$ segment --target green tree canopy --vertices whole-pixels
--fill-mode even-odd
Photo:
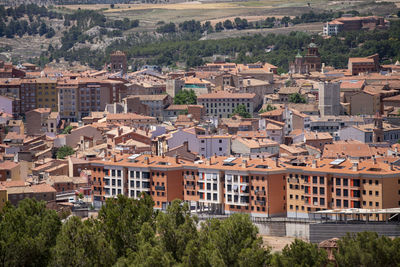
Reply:
[[[195,90],[189,89],[191,90],[182,90],[178,93],[176,95],[174,99],[174,104],[184,105],[195,104],[197,103],[197,97],[194,91]]]
[[[58,149],[56,154],[58,159],[63,159],[70,155],[73,155],[75,152],[72,147],[65,145],[63,146]]]
[[[7,204],[0,214],[0,266],[47,266],[50,259],[50,249],[55,245],[57,236],[59,232],[61,225],[60,219],[55,211],[46,209],[46,203],[27,198],[19,202],[17,208]]]
[[[289,245],[286,245],[281,254],[275,254],[273,258],[273,265],[281,267],[298,266],[326,266],[328,263],[328,259],[326,251],[317,247],[317,245],[302,241],[302,240],[297,239]]]
[[[236,115],[236,114],[244,118],[250,118],[252,117],[250,113],[247,110],[246,106],[242,104],[238,105],[237,105],[233,111],[232,115]]]
[[[99,226],[92,218],[84,222],[78,217],[73,216],[67,220],[67,221],[62,227],[60,234],[58,235],[56,245],[53,250],[52,257],[52,261],[55,266],[112,266],[116,259],[116,254],[111,245],[105,238],[104,233],[100,231]]]
[[[289,96],[289,102],[294,103],[305,103],[307,102],[305,97],[298,93],[294,93]]]
[[[338,241],[338,249],[335,254],[335,258],[337,262],[338,266],[364,266],[368,267],[377,266],[393,266],[400,262],[400,238],[392,239],[385,236],[380,236],[375,232],[361,232],[363,233],[349,234]]]
[[[143,193],[141,199],[134,199],[121,195],[120,195],[115,199],[107,199],[106,205],[102,206],[101,210],[99,211],[98,218],[101,224],[101,229],[104,233],[107,241],[110,242],[119,257],[123,256],[129,250],[134,251],[138,251],[138,240],[137,236],[141,230],[141,225],[147,222],[151,227],[155,228],[155,218],[157,213],[153,210],[154,202],[148,194]]]

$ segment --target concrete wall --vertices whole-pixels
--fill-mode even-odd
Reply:
[[[400,224],[387,224],[383,223],[375,224],[371,223],[367,224],[340,224],[329,223],[325,224],[310,224],[309,228],[310,236],[309,240],[313,243],[318,243],[325,240],[335,237],[339,238],[345,236],[347,232],[354,233],[367,231],[371,231],[376,232],[380,235],[395,237],[400,237]]]

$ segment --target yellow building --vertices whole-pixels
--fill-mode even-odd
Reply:
[[[6,188],[0,185],[0,211],[2,210],[5,205],[5,204],[7,200],[7,192]]]
[[[36,97],[36,107],[41,108],[51,108],[53,112],[54,111],[58,111],[58,102],[57,85],[57,81],[56,79],[44,78],[37,78],[36,81],[36,85],[37,90]]]

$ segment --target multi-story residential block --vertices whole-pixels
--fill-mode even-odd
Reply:
[[[51,108],[36,108],[38,109],[31,110],[26,113],[26,131],[27,135],[39,135],[43,134],[47,132],[49,128],[48,123],[48,119],[50,115],[51,111]]]
[[[44,78],[37,78],[36,81],[36,106],[39,108],[51,108],[52,111],[58,111],[58,102],[57,85],[57,81],[56,79]]]
[[[21,113],[23,114],[27,112],[36,108],[36,88],[37,84],[35,79],[22,79],[21,82],[20,89],[21,109]]]
[[[75,121],[77,117],[78,107],[77,91],[78,89],[78,81],[76,80],[63,79],[58,81],[57,87],[58,95],[58,111],[62,119],[67,119],[71,121]]]
[[[121,194],[131,197],[138,198],[144,192],[152,196],[155,203],[155,208],[166,210],[167,205],[175,199],[183,199],[183,166],[189,162],[175,157],[169,157],[135,154],[135,155],[119,157],[113,156],[109,161],[93,161],[93,167],[94,171],[93,174],[94,186],[100,183],[103,185],[97,187],[94,191],[97,195],[97,199],[104,198],[111,198]]]
[[[288,175],[287,180],[287,217],[309,217],[311,212],[320,210],[333,209],[364,208],[367,209],[382,209],[398,207],[400,204],[400,170],[392,164],[383,162],[377,163],[376,159],[357,161],[351,161],[344,158],[334,160],[330,159],[314,160],[310,163],[303,166],[286,166]],[[374,221],[377,218],[369,218]]]
[[[244,105],[248,113],[253,114],[256,107],[255,104],[255,99],[256,95],[253,93],[231,93],[224,91],[220,92],[200,95],[197,99],[199,104],[203,105],[206,110],[206,115],[210,117],[222,118],[226,118],[232,115],[235,108],[240,105]]]
[[[166,94],[161,94],[163,95],[137,95],[137,97],[139,97],[141,103],[148,106],[148,115],[154,117],[155,117],[159,120],[162,121],[163,117],[163,112],[165,108],[172,104],[172,97]]]
[[[380,69],[379,60],[379,55],[375,54],[370,56],[362,58],[349,58],[348,63],[348,69],[351,73],[353,75],[357,75],[361,73],[365,73],[376,72]]]

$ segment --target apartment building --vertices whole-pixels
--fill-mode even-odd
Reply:
[[[78,82],[77,80],[59,80],[57,85],[58,97],[58,102],[59,104],[58,109],[61,119],[67,119],[71,121],[75,121],[77,116],[78,106],[77,98]]]
[[[183,167],[190,162],[174,157],[169,157],[136,154],[129,156],[113,156],[110,160],[98,161],[94,161],[92,166],[93,182],[94,191],[96,199],[116,197],[119,193],[130,197],[137,198],[144,192],[152,196],[155,203],[155,208],[165,210],[168,204],[175,199],[183,199]]]
[[[52,111],[58,111],[58,102],[57,85],[57,81],[56,79],[44,78],[37,78],[36,81],[36,106],[39,108],[51,108]]]
[[[36,108],[36,88],[37,84],[35,79],[22,79],[21,82],[20,89],[21,109],[21,113],[23,114],[27,112]]]
[[[253,114],[256,107],[255,102],[256,95],[253,93],[230,93],[225,91],[199,95],[197,99],[198,103],[199,104],[204,106],[206,110],[206,115],[210,117],[222,118],[226,118],[231,116],[235,108],[240,105],[244,105],[248,113]]]
[[[26,113],[26,120],[27,118],[26,127],[26,131],[27,135],[39,135],[43,134],[47,132],[49,127],[48,124],[48,119],[51,113],[51,108],[36,108],[38,109],[31,110]]]
[[[394,208],[400,206],[400,168],[394,166],[393,163],[378,161],[374,159],[359,161],[352,161],[345,158],[333,159],[314,160],[303,166],[286,166],[287,172],[287,217],[310,217],[310,212],[328,209],[343,209],[352,208],[379,209]]]
[[[163,95],[137,95],[137,97],[139,97],[141,103],[148,106],[148,115],[155,117],[159,120],[162,121],[163,117],[163,112],[165,108],[172,104],[172,97],[166,94],[161,94]]]

